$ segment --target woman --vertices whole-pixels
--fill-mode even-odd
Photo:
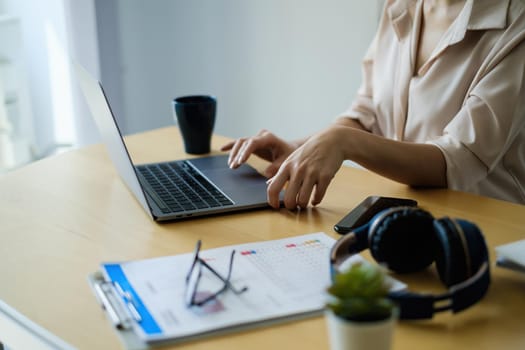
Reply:
[[[287,142],[264,130],[255,136],[236,140],[223,146],[222,150],[230,150],[229,166],[236,168],[254,154],[272,162],[267,170],[269,205],[279,207],[279,192],[286,186],[284,206],[291,209],[320,203],[331,180],[345,159],[352,160],[373,171],[391,179],[413,186],[447,187],[525,204],[525,8],[522,0],[389,0],[386,4],[376,35],[363,61],[363,82],[353,103],[329,128],[302,140]]]

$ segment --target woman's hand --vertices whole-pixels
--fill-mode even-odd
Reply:
[[[268,203],[275,208],[279,208],[279,195],[287,183],[284,198],[284,204],[287,209],[306,208],[312,196],[311,204],[316,205],[321,202],[332,179],[340,167],[345,158],[342,145],[346,127],[334,125],[330,128],[312,136],[285,159],[276,173],[268,182]]]
[[[266,130],[261,130],[257,135],[247,138],[240,138],[234,141],[228,143],[221,147],[221,151],[230,151],[229,155],[228,164],[232,169],[238,168],[239,166],[247,161],[251,154],[254,154],[271,163],[264,171],[264,175],[269,178],[274,176],[283,162],[297,147],[294,143],[290,143],[285,141]]]
[[[286,188],[283,201],[287,209],[305,208],[311,200],[312,205],[319,205],[325,194],[328,186],[345,159],[349,159],[374,172],[391,179],[411,186],[438,187],[447,187],[446,162],[443,153],[436,145],[392,140],[365,131],[362,126],[347,117],[339,120],[329,128],[310,137],[304,141],[289,143],[264,130],[254,137],[241,139],[228,143],[221,150],[231,150],[229,160],[230,167],[235,168],[246,161],[251,154],[255,154],[271,162],[264,174],[269,177],[267,191],[269,204],[276,209],[280,206],[280,193]]]

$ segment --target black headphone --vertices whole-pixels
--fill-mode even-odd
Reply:
[[[430,294],[416,293],[405,290],[390,293],[389,297],[399,305],[401,319],[423,319],[432,318],[434,313],[449,310],[455,313],[463,310],[479,301],[487,292],[490,282],[489,257],[484,237],[476,225],[466,220],[445,218],[436,219],[427,211],[412,207],[396,207],[386,209],[375,215],[371,221],[340,238],[331,249],[330,262],[332,279],[338,271],[341,265],[349,256],[369,248],[372,256],[377,262],[398,273],[405,273],[421,270],[435,263],[440,279],[449,290],[441,294]]]

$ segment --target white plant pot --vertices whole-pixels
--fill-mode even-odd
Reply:
[[[385,320],[369,322],[359,322],[346,320],[337,316],[330,310],[326,310],[325,315],[328,331],[331,350],[391,350],[394,329],[397,319],[397,312],[394,312],[391,318]]]

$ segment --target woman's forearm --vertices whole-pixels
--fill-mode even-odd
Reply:
[[[351,160],[376,173],[399,182],[413,186],[447,187],[446,168],[445,159],[440,149],[434,145],[395,141],[354,128],[334,125],[334,133],[339,137],[344,148],[345,158]]]
[[[334,125],[338,125],[343,126],[354,128],[361,130],[366,131],[366,130],[360,122],[356,119],[355,119],[348,117],[340,117],[335,120]],[[312,135],[289,142],[296,148],[298,148],[304,144],[311,136]]]

